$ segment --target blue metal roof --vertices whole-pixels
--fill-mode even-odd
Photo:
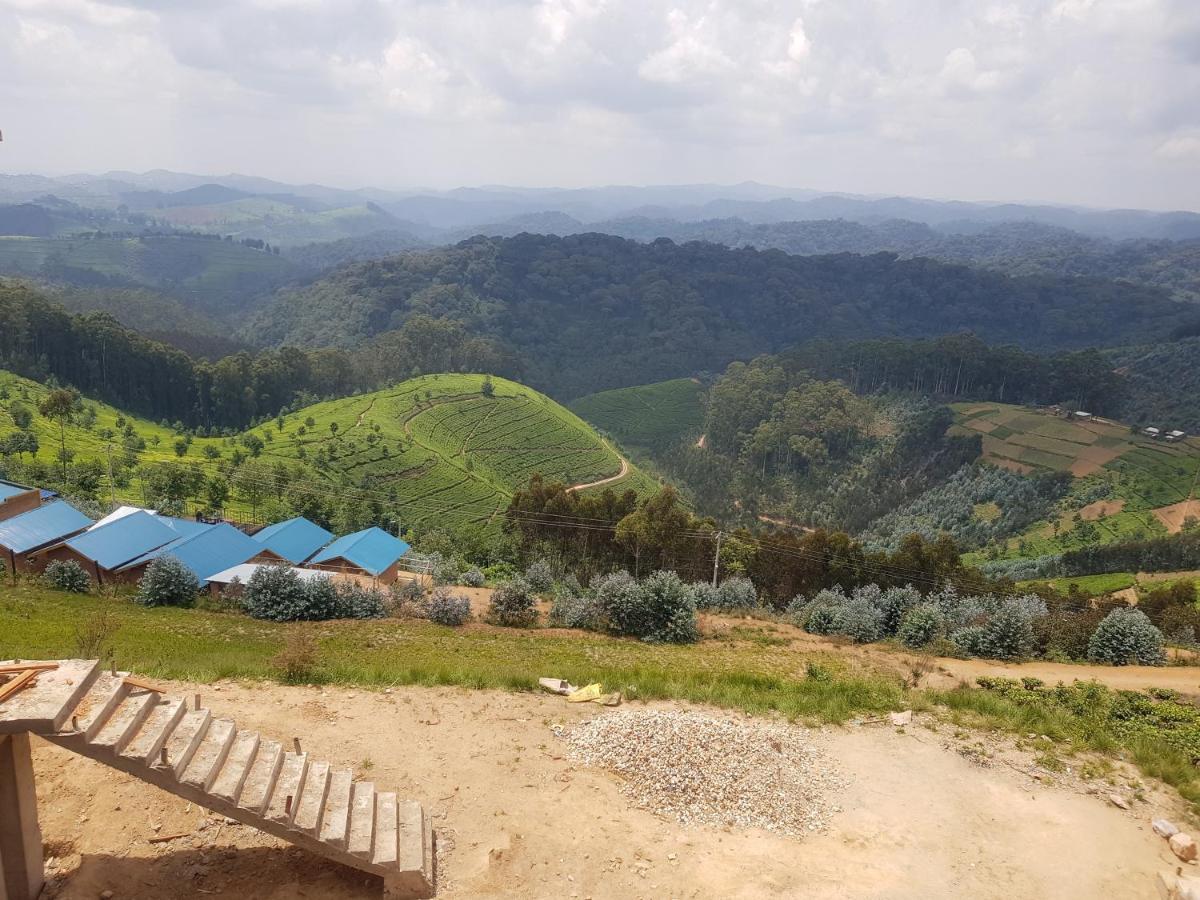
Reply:
[[[407,553],[410,548],[408,544],[377,527],[374,527],[339,538],[329,545],[310,560],[314,565],[341,558],[351,563],[372,575],[378,575]]]
[[[332,533],[303,517],[297,517],[286,521],[270,525],[253,535],[253,539],[265,548],[291,563],[299,563],[309,559],[312,555],[332,541],[334,537]]]
[[[92,524],[92,520],[65,502],[55,502],[16,516],[0,523],[0,545],[17,553],[25,553],[76,534]]]
[[[204,525],[201,531],[178,539],[144,554],[122,566],[122,570],[133,568],[160,557],[169,555],[177,558],[204,583],[210,576],[245,562],[261,552],[261,546],[243,532],[227,524]]]
[[[206,531],[213,526],[190,519],[175,518],[159,515],[158,520],[170,528],[179,536],[183,538],[193,537]]]
[[[28,492],[34,489],[5,481],[0,481],[0,502],[3,502],[11,498]]]
[[[178,533],[160,521],[158,517],[144,511],[139,511],[106,524],[66,541],[67,546],[106,569],[113,570],[135,558],[179,538]]]

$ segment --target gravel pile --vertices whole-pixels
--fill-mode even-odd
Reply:
[[[556,726],[554,732],[568,744],[570,757],[580,763],[609,769],[624,778],[622,792],[640,807],[685,823],[759,828],[792,836],[820,830],[840,808],[828,800],[828,794],[845,787],[846,781],[811,742],[808,730],[792,725],[749,719],[731,719],[687,711],[630,709],[610,714],[571,728]]]

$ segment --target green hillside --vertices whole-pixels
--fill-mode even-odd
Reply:
[[[698,436],[704,423],[703,389],[699,382],[687,377],[662,382],[600,392],[582,397],[568,405],[572,410],[591,424],[615,437],[623,444],[631,448],[650,451],[666,449],[686,437]]]
[[[309,242],[335,240],[395,227],[396,220],[379,207],[373,204],[314,210],[269,197],[250,197],[219,203],[169,207],[155,210],[154,215],[177,227],[232,234],[237,238],[249,237],[263,239],[273,244],[292,245]]]
[[[1189,515],[1200,516],[1200,502],[1194,498],[1200,473],[1200,445],[1193,437],[1174,444],[1141,436],[1125,425],[1101,419],[1086,421],[1059,417],[1044,411],[997,403],[954,404],[957,417],[953,432],[981,434],[985,461],[1022,473],[1045,471],[1068,472],[1074,476],[1074,485],[1053,516],[1008,540],[999,551],[1002,557],[1047,555],[1088,545],[1177,532]]]
[[[534,473],[576,485],[603,480],[622,473],[622,458],[575,414],[534,390],[501,378],[491,379],[491,395],[484,394],[484,375],[434,375],[415,378],[385,390],[310,406],[237,436],[195,438],[176,448],[182,435],[169,427],[122,414],[105,404],[88,401],[74,423],[67,426],[67,445],[77,463],[90,459],[107,462],[106,445],[111,439],[118,460],[126,454],[122,428],[132,428],[138,466],[164,461],[190,463],[210,475],[229,474],[235,462],[258,454],[266,463],[284,462],[317,495],[335,503],[342,494],[378,501],[398,511],[400,521],[412,525],[495,524],[514,490],[525,485]],[[35,412],[48,387],[0,371],[0,440],[15,432],[14,404],[33,412],[30,429],[40,444],[36,459],[50,470],[57,463],[59,425]],[[655,483],[632,466],[626,474],[605,486],[651,491]],[[120,497],[141,502],[144,496],[135,474],[117,488]],[[232,510],[244,515],[247,500],[234,491]],[[97,493],[107,498],[107,477]]]
[[[296,276],[301,270],[292,260],[233,242],[176,235],[135,238],[56,239],[0,236],[0,274],[35,277],[92,287],[147,287],[173,294],[209,312],[239,312],[248,298],[268,292]]]

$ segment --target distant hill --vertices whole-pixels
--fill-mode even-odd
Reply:
[[[352,347],[419,314],[462,323],[469,331],[502,340],[527,362],[527,381],[560,397],[572,398],[597,391],[719,370],[734,359],[745,359],[815,337],[918,336],[974,331],[989,342],[1013,342],[1037,349],[1126,344],[1160,339],[1195,318],[1194,310],[1156,290],[1092,279],[1041,276],[1017,278],[924,259],[901,260],[892,255],[792,257],[779,252],[660,241],[648,244],[594,234],[563,237],[521,235],[511,238],[477,239],[449,248],[348,265],[308,285],[282,290],[245,327],[243,337],[272,345]]]
[[[205,314],[219,316],[244,312],[252,299],[269,292],[304,273],[301,268],[286,258],[234,242],[183,235],[161,235],[134,238],[90,237],[47,239],[19,237],[0,237],[0,275],[23,276],[85,287],[108,288],[148,288],[168,294]]]

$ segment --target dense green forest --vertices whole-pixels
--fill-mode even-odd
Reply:
[[[604,235],[591,234],[565,238],[525,235],[504,239],[474,239],[455,247],[348,265],[310,285],[283,290],[253,317],[245,336],[274,345],[353,346],[421,314],[460,321],[469,331],[499,339],[526,363],[526,381],[560,398],[720,369],[731,361],[780,350],[804,339],[894,335],[915,337],[972,330],[988,341],[1021,341],[1032,349],[1055,349],[1156,340],[1197,317],[1194,310],[1153,289],[1091,279],[1010,276],[922,259],[902,260],[893,255],[800,257],[778,252],[656,241],[648,245]]]
[[[1015,222],[969,228],[958,233],[942,232],[922,223],[898,219],[868,223],[839,219],[753,223],[735,217],[686,223],[672,219],[633,217],[596,223],[588,229],[648,242],[664,236],[676,241],[705,241],[732,247],[755,247],[802,255],[893,252],[905,257],[922,257],[988,267],[1013,275],[1053,275],[1119,279],[1168,289],[1180,299],[1200,302],[1200,240],[1110,240],[1088,236],[1064,228],[1030,222]]]

